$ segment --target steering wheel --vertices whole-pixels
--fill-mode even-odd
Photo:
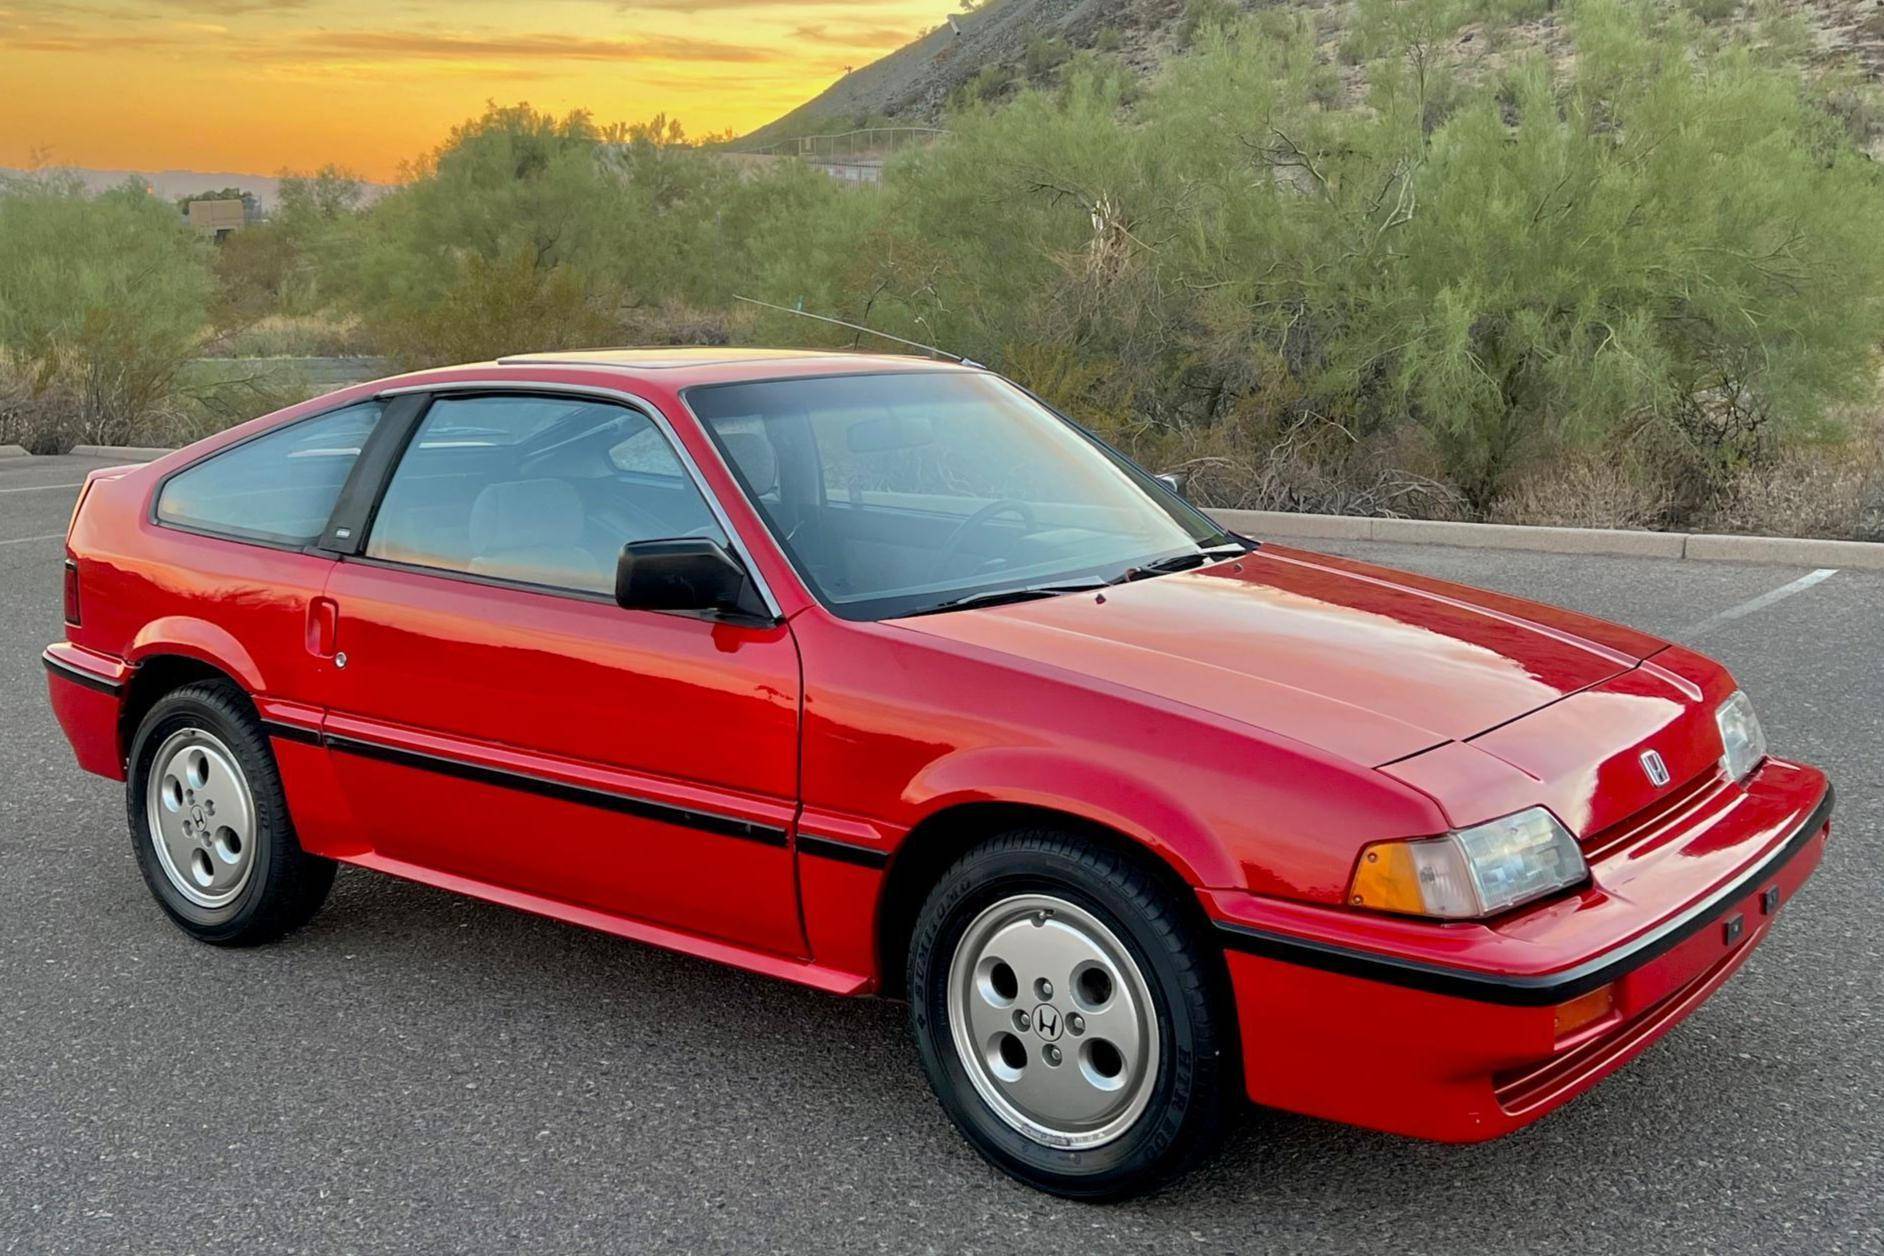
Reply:
[[[1012,499],[1002,499],[990,503],[971,514],[956,527],[939,550],[931,571],[931,579],[939,579],[950,561],[957,555],[965,538],[973,531],[984,526],[990,521],[1003,515],[1013,515],[1021,519],[1025,533],[1033,532],[1037,525],[1033,511],[1027,503]]]

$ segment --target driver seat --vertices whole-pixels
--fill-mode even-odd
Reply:
[[[585,534],[585,512],[580,494],[564,480],[540,478],[492,483],[480,491],[473,504],[469,522],[469,536],[472,555],[468,568],[474,573],[535,583],[605,592],[613,588],[613,575],[582,542]]]

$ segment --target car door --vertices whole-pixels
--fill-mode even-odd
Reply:
[[[626,540],[695,535],[725,539],[724,527],[660,422],[637,409],[575,394],[440,394],[414,419],[360,535],[329,539],[346,549],[325,590],[336,619],[324,731],[335,773],[369,851],[360,860],[395,871],[424,871],[797,956],[804,952],[787,836],[796,808],[799,672],[795,643],[784,623],[621,609],[612,598],[615,559]]]

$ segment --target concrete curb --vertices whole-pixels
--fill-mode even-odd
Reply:
[[[120,458],[128,461],[149,462],[175,451],[172,447],[127,447],[96,445],[76,445],[68,452],[76,456],[111,458]]]
[[[1214,510],[1207,512],[1224,525],[1259,538],[1343,540],[1431,544],[1569,554],[1607,555],[1872,570],[1884,570],[1884,544],[1836,540],[1485,524],[1235,510]]]
[[[25,448],[16,444],[0,444],[0,459],[31,456]]]

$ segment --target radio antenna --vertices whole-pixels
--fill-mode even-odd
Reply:
[[[933,356],[946,358],[968,367],[978,367],[982,365],[965,357],[933,346],[907,339],[860,324],[735,294],[735,300],[772,310],[807,318],[882,338],[900,344],[921,350]]]

